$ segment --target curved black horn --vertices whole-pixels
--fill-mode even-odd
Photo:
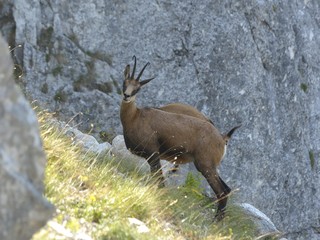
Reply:
[[[139,81],[139,80],[145,69],[150,63],[148,62],[142,69],[139,74],[136,80]]]
[[[136,59],[135,54],[132,58],[134,61],[133,71],[132,72],[131,77],[133,80],[135,72],[136,68]]]

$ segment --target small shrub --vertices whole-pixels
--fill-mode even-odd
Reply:
[[[53,76],[57,76],[57,75],[61,74],[61,73],[63,69],[63,67],[62,66],[58,66],[56,67],[52,70],[52,71]]]
[[[44,83],[41,87],[40,91],[45,94],[49,93],[48,92],[48,84],[46,83]]]
[[[66,102],[68,97],[67,98],[67,93],[66,93],[61,89],[59,89],[54,96],[54,100],[57,102]]]
[[[301,83],[300,86],[301,89],[306,93],[308,89],[308,85],[304,83]]]
[[[38,46],[40,46],[40,48],[52,48],[53,43],[52,42],[52,38],[54,30],[52,26],[47,27],[49,28],[43,28],[41,29],[38,41]]]

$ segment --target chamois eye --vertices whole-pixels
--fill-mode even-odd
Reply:
[[[133,96],[141,89],[139,88],[135,90],[134,90],[131,95]]]

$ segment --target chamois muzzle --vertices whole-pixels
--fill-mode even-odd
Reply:
[[[126,101],[128,101],[130,99],[130,95],[128,95],[124,93],[123,95],[123,99]]]

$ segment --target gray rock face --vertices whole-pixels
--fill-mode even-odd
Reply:
[[[10,47],[15,41],[15,21],[14,21],[12,8],[13,6],[13,1],[11,0],[9,0],[4,3],[3,2],[5,1],[1,1],[0,4],[0,26],[1,32],[4,38],[8,43]]]
[[[320,82],[319,78],[320,46],[320,5],[318,0],[292,1],[264,1],[258,0],[226,1],[155,1],[104,1],[90,0],[80,4],[74,1],[63,1],[15,0],[12,10],[16,27],[16,44],[23,44],[23,48],[15,51],[24,68],[22,83],[30,97],[37,100],[45,107],[57,112],[61,119],[67,121],[71,119],[80,124],[81,130],[91,130],[91,124],[96,135],[103,131],[121,133],[119,113],[120,94],[124,68],[133,55],[137,56],[139,69],[149,60],[152,64],[145,72],[144,77],[158,76],[142,90],[137,99],[140,106],[156,106],[177,101],[191,104],[212,118],[218,128],[225,132],[240,122],[244,125],[233,137],[226,157],[221,167],[221,176],[233,189],[238,188],[237,197],[265,212],[282,232],[288,233],[288,238],[297,239],[296,233],[312,231],[320,226],[320,203],[319,199],[320,169]]]
[[[13,66],[9,54],[7,45],[0,34],[0,114],[0,180],[1,184],[0,193],[0,239],[7,240],[11,240],[30,239],[37,230],[44,225],[52,213],[53,207],[43,197],[43,180],[45,164],[46,159],[43,151],[38,129],[37,119],[34,113],[20,91],[15,85],[12,76]]]
[[[133,154],[126,148],[123,135],[117,135],[112,141],[111,153],[123,162],[127,167],[128,165],[128,169],[136,170],[141,173],[145,173],[148,174],[150,173],[150,169],[149,165],[146,160],[140,157]]]

